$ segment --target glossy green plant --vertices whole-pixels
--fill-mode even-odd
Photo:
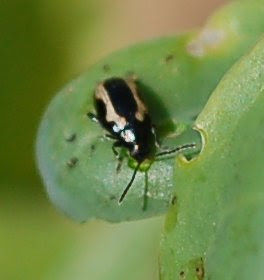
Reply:
[[[167,211],[168,205],[173,197],[174,188],[184,188],[185,183],[177,178],[180,171],[177,167],[175,180],[174,176],[174,159],[154,162],[147,174],[148,178],[148,188],[147,207],[143,210],[144,183],[147,177],[143,172],[139,173],[133,187],[121,207],[117,205],[117,200],[130,178],[133,171],[128,165],[129,161],[125,160],[120,173],[115,172],[116,160],[111,151],[111,143],[101,139],[104,131],[93,123],[89,122],[86,115],[88,111],[93,111],[93,93],[97,83],[108,77],[117,76],[125,77],[132,74],[138,77],[139,88],[148,106],[159,135],[164,144],[174,146],[188,142],[199,142],[199,135],[190,129],[196,117],[201,111],[211,93],[225,72],[248,48],[254,44],[264,29],[263,15],[264,9],[259,0],[253,1],[238,1],[226,6],[212,17],[201,31],[184,34],[173,38],[166,38],[135,46],[117,53],[105,59],[93,67],[85,74],[71,82],[54,98],[44,116],[39,130],[37,144],[37,153],[39,168],[51,200],[60,208],[69,215],[78,220],[83,221],[93,218],[99,218],[111,221],[120,221],[138,219],[163,214]],[[181,165],[189,168],[190,164],[184,160]],[[250,20],[253,16],[255,21]]]
[[[264,99],[264,39],[262,39],[251,52],[232,68],[220,83],[210,98],[207,104],[195,123],[195,127],[203,135],[203,148],[201,154],[187,166],[177,160],[177,177],[178,185],[176,193],[176,199],[168,214],[162,244],[161,273],[163,279],[263,279],[263,248],[264,221],[263,217],[264,193],[263,189],[264,175],[263,160],[264,152],[263,148],[264,134],[263,129],[264,113],[263,109]]]

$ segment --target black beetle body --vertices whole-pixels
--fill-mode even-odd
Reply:
[[[131,157],[135,159],[138,162],[142,162],[153,154],[155,146],[155,135],[147,109],[138,92],[135,82],[131,79],[126,80],[119,78],[112,78],[106,80],[97,86],[94,96],[95,107],[98,120],[103,127],[111,134],[113,138],[117,140],[114,145],[116,147],[125,147],[129,150]]]
[[[109,137],[115,140],[112,149],[116,156],[119,156],[115,148],[118,147],[124,147],[128,149],[131,157],[137,161],[137,165],[130,181],[119,199],[119,203],[121,203],[132,184],[142,162],[147,159],[153,160],[157,157],[170,154],[176,152],[189,148],[195,147],[195,144],[188,144],[156,154],[157,143],[155,130],[153,126],[146,106],[138,92],[135,79],[125,79],[117,77],[113,77],[105,80],[97,86],[94,95],[94,103],[96,111],[96,116],[92,113],[88,113],[88,117],[94,121],[99,122],[103,128],[107,130],[110,134]]]

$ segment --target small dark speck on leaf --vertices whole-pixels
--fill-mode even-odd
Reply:
[[[74,133],[72,134],[67,137],[66,136],[66,141],[69,142],[74,142],[76,138],[76,133]]]
[[[95,144],[91,144],[90,149],[90,153],[89,153],[91,157],[93,155],[96,149],[96,145]]]
[[[103,67],[103,71],[108,72],[111,70],[109,65],[108,64],[104,64]]]
[[[110,197],[109,197],[111,201],[114,200],[116,200],[117,199],[115,195],[110,195]]]
[[[172,61],[174,57],[174,55],[172,54],[168,54],[165,58],[165,62],[168,63]]]
[[[70,168],[71,168],[75,167],[78,161],[78,158],[74,157],[72,158],[67,162],[67,166]]]
[[[201,257],[201,262],[199,266],[196,267],[196,274],[199,280],[205,279],[204,278],[204,267],[203,260]]]
[[[182,271],[180,272],[180,276],[183,280],[184,279],[185,275],[184,271]]]
[[[176,204],[177,200],[177,199],[176,195],[174,195],[171,200],[171,204],[174,205]]]

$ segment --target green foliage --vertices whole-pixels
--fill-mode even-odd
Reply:
[[[178,138],[178,142],[173,141],[176,135],[187,129],[197,112],[193,110],[187,112],[174,112],[171,101],[175,93],[173,89],[177,83],[173,78],[176,61],[166,62],[166,57],[181,44],[186,41],[186,35],[176,39],[163,39],[161,45],[159,41],[135,47],[113,56],[96,65],[86,74],[71,83],[60,93],[53,100],[44,116],[39,132],[37,147],[39,166],[52,200],[67,213],[79,220],[83,221],[93,217],[116,221],[136,219],[160,214],[166,211],[173,186],[172,179],[173,159],[164,161],[155,162],[151,167],[148,173],[149,196],[146,211],[142,210],[145,174],[139,173],[131,191],[122,206],[117,205],[117,199],[132,176],[132,170],[125,161],[119,174],[115,170],[117,163],[111,149],[111,142],[101,139],[104,132],[99,126],[89,121],[86,115],[88,111],[93,111],[93,93],[97,83],[107,77],[114,76],[125,76],[133,72],[139,77],[139,86],[154,118],[154,122],[158,127],[161,135],[170,133],[171,137],[166,143],[182,143],[183,139]],[[150,70],[150,65],[161,71],[160,78]],[[161,81],[170,81],[165,90],[161,86]],[[186,100],[176,100],[180,109]],[[124,61],[130,61],[129,68],[124,67]],[[176,127],[176,121],[180,121],[181,116],[181,125]],[[162,92],[167,92],[166,97],[161,98]],[[153,55],[157,58],[153,66]],[[74,159],[79,159],[73,165]],[[69,141],[72,136],[74,140]],[[151,81],[155,81],[154,85]]]
[[[198,265],[198,273],[204,274],[206,279],[263,279],[263,231],[264,227],[263,212],[264,195],[263,190],[264,175],[263,164],[263,144],[264,136],[263,127],[264,115],[263,111],[264,97],[264,40],[262,39],[253,50],[231,69],[218,86],[195,123],[195,127],[202,134],[203,142],[203,148],[201,154],[187,166],[178,161],[176,176],[178,184],[176,194],[177,200],[170,210],[166,223],[162,244],[162,252],[161,271],[162,279],[204,279],[195,272]],[[202,273],[199,267],[202,261]]]
[[[213,16],[201,31],[185,34],[172,38],[166,38],[142,44],[120,51],[98,63],[85,74],[68,84],[53,100],[43,118],[39,131],[37,145],[37,152],[39,168],[51,200],[66,213],[77,220],[83,221],[93,218],[99,218],[111,221],[120,221],[138,219],[162,214],[166,212],[174,190],[174,185],[181,188],[181,182],[178,178],[177,170],[174,184],[173,173],[174,163],[173,159],[154,162],[148,172],[148,195],[146,211],[142,210],[145,176],[143,172],[139,173],[133,186],[122,206],[117,206],[117,200],[130,178],[133,170],[129,167],[126,159],[119,174],[115,172],[116,160],[111,151],[111,143],[102,140],[103,130],[87,119],[86,113],[93,110],[92,96],[97,83],[108,77],[117,76],[125,77],[134,73],[138,78],[139,88],[149,108],[158,132],[163,144],[173,146],[194,141],[199,143],[199,135],[190,129],[195,119],[206,103],[209,96],[225,72],[250,46],[254,44],[264,29],[264,23],[262,19],[264,14],[263,7],[259,1],[239,1],[228,5]],[[189,164],[183,160],[181,165],[189,168]],[[255,21],[249,21],[253,16]]]
[[[259,39],[264,29],[264,6],[261,0],[250,1],[234,1],[216,13],[200,31],[140,44],[112,55],[95,65],[83,75],[68,84],[52,101],[43,117],[37,140],[37,156],[39,168],[49,195],[54,204],[71,217],[81,221],[97,218],[115,222],[139,219],[166,213],[168,204],[172,202],[167,215],[161,246],[160,275],[162,280],[242,279],[262,279],[263,269],[261,265],[263,258],[263,193],[262,188],[264,172],[262,166],[264,132],[262,126],[264,119],[263,109],[264,79],[264,40],[260,41],[253,50],[242,58],[219,83],[224,74],[238,58],[252,47]],[[122,206],[117,206],[117,200],[129,180],[133,170],[129,160],[125,160],[119,175],[115,171],[116,161],[111,150],[111,143],[100,138],[104,132],[101,128],[87,119],[86,113],[93,110],[92,96],[97,83],[108,77],[117,76],[125,77],[134,73],[138,78],[139,89],[148,105],[159,135],[164,144],[172,146],[194,141],[199,143],[201,134],[202,140],[202,149],[200,154],[188,163],[183,156],[173,159],[154,162],[148,172],[148,197],[146,211],[142,210],[145,176],[144,172],[140,173]],[[190,129],[194,125],[196,131]]]

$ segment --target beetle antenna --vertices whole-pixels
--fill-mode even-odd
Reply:
[[[158,157],[171,154],[174,153],[182,151],[188,149],[197,147],[196,146],[196,144],[194,143],[190,143],[192,144],[187,144],[180,146],[179,146],[174,149],[162,152],[156,154],[155,157]]]
[[[139,161],[134,171],[131,179],[127,186],[124,190],[119,199],[118,204],[120,205],[125,197],[130,188],[131,187],[134,180],[136,176],[136,172],[137,173],[142,162],[141,160],[140,163]]]

